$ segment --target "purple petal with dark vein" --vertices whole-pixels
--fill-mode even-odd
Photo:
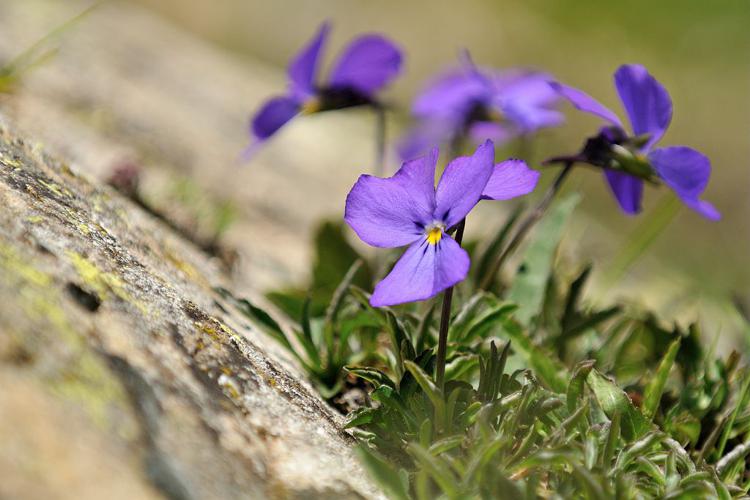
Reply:
[[[622,124],[616,114],[587,94],[577,89],[555,82],[548,82],[551,86],[559,95],[567,100],[578,110],[594,115],[603,119],[622,128]]]
[[[300,107],[297,100],[291,97],[285,96],[273,98],[266,102],[256,114],[252,120],[251,125],[252,134],[259,140],[264,140],[270,137],[289,121],[299,113]]]
[[[331,74],[329,85],[333,87],[349,87],[369,96],[386,85],[396,77],[401,71],[403,58],[401,50],[394,44],[383,36],[377,35],[365,35],[354,40],[343,53]]]
[[[330,28],[330,23],[324,22],[320,27],[313,39],[297,54],[288,67],[288,75],[291,82],[291,87],[292,93],[298,100],[303,101],[314,95],[315,91],[316,76],[319,64],[320,54],[327,38]]]
[[[614,79],[616,88],[631,122],[635,135],[649,134],[650,138],[643,150],[647,151],[661,139],[670,123],[672,115],[672,104],[670,96],[664,87],[641,65],[623,65],[615,72]]]
[[[641,211],[641,202],[643,190],[643,180],[625,173],[607,169],[605,172],[605,177],[614,195],[623,211],[629,215],[634,215]]]
[[[686,205],[712,220],[720,218],[719,212],[709,203],[699,199],[708,184],[711,172],[710,160],[703,154],[691,148],[683,146],[675,146],[655,149],[648,154],[648,158],[656,171],[666,185],[673,189]]]
[[[495,165],[491,176],[482,194],[482,199],[501,200],[506,200],[531,193],[537,185],[540,173],[534,170],[530,169],[524,161],[517,159],[509,159]]]
[[[449,235],[444,235],[436,245],[429,244],[425,237],[411,245],[395,265],[392,271],[380,282],[376,286],[370,300],[371,305],[378,307],[389,306],[409,302],[429,299],[444,290],[462,281],[467,276],[470,265],[469,255]]]
[[[429,155],[404,163],[397,173],[389,178],[380,178],[368,175],[361,175],[347,197],[345,211],[345,220],[361,239],[372,246],[389,248],[407,245],[424,236],[424,227],[432,222],[435,205],[434,177],[438,154],[437,150],[433,150]]]
[[[472,156],[456,158],[447,165],[439,182],[436,193],[436,208],[434,214],[436,219],[443,222],[449,228],[461,221],[470,211],[480,199],[483,191],[493,171],[494,161],[494,144],[489,140],[479,147]]]

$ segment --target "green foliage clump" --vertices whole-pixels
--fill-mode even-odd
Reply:
[[[704,350],[698,328],[666,328],[652,313],[615,305],[598,310],[582,301],[591,267],[564,274],[555,262],[564,224],[577,200],[560,201],[541,223],[519,257],[514,277],[492,274],[492,260],[518,218],[515,213],[487,245],[467,245],[477,266],[470,278],[458,289],[449,327],[445,386],[438,388],[433,377],[439,324],[435,304],[426,303],[376,309],[368,305],[373,266],[347,244],[340,226],[328,223],[318,235],[316,266],[310,291],[287,290],[270,294],[272,300],[297,321],[287,319],[288,329],[248,302],[239,301],[246,313],[294,354],[324,396],[337,403],[354,389],[369,392],[358,408],[349,412],[347,425],[360,440],[360,459],[391,498],[723,498],[744,498],[750,488],[750,409],[748,405],[750,373],[735,352],[723,360]],[[490,282],[484,289],[476,290],[482,280]]]

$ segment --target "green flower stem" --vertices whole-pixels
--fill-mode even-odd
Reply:
[[[446,359],[448,331],[450,320],[451,308],[453,292],[453,286],[444,291],[439,331],[438,346],[436,362],[436,373],[435,378],[437,387],[442,391],[444,386],[444,380]],[[465,219],[458,223],[454,239],[461,246],[465,225]]]

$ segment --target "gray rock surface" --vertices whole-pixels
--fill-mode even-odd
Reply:
[[[294,498],[369,497],[375,494],[352,454],[353,440],[341,430],[341,420],[280,360],[266,353],[262,346],[269,341],[249,326],[212,289],[216,286],[231,286],[216,262],[109,188],[98,186],[47,154],[33,142],[22,140],[4,125],[0,131],[0,409],[0,498]]]

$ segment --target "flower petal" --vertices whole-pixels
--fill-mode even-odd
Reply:
[[[532,132],[540,128],[560,125],[564,120],[563,115],[558,111],[550,108],[560,99],[560,95],[549,84],[550,76],[544,73],[532,72],[524,72],[511,77],[507,77],[495,94],[494,102],[504,117],[511,121],[524,133]],[[501,74],[494,79],[501,81]]]
[[[604,171],[606,179],[622,210],[629,215],[634,215],[641,211],[641,202],[643,190],[643,181],[637,177],[618,171],[608,169]]]
[[[460,121],[474,102],[489,99],[487,87],[483,81],[472,74],[468,74],[464,68],[448,70],[430,82],[417,96],[412,107],[412,113],[419,117],[447,117],[455,121]]]
[[[650,134],[649,140],[644,149],[648,150],[659,141],[668,127],[672,116],[672,104],[670,96],[664,87],[641,65],[623,65],[616,72],[614,76],[616,88],[631,122],[635,135]]]
[[[525,105],[542,106],[549,106],[555,104],[560,98],[559,93],[548,84],[552,79],[551,75],[542,72],[522,70],[496,72],[493,76],[493,81],[498,92],[506,101],[515,102],[519,102]]]
[[[721,219],[721,213],[709,202],[704,200],[698,199],[682,199],[683,203],[690,208],[695,211],[712,221],[717,221]]]
[[[686,205],[712,220],[720,219],[720,213],[709,203],[698,199],[707,186],[711,171],[710,160],[703,154],[691,148],[683,146],[673,146],[675,147],[658,148],[649,153],[648,158],[654,168],[666,185],[673,189]]]
[[[578,110],[595,115],[619,127],[623,127],[616,114],[587,94],[577,89],[555,82],[550,82],[551,87],[558,92],[558,94],[566,99]]]
[[[674,147],[659,148],[650,152],[648,158],[659,175],[669,187],[676,191],[680,197],[696,198],[705,190],[711,173],[710,160],[703,154],[691,148],[682,146],[672,146]]]
[[[497,145],[506,143],[519,135],[518,130],[503,123],[484,121],[478,121],[471,124],[467,133],[468,136],[474,144],[481,144],[488,139],[493,141]]]
[[[518,103],[508,103],[503,109],[502,114],[516,125],[522,133],[530,133],[542,128],[560,126],[564,121],[564,117],[562,113],[556,110],[539,107]]]
[[[324,22],[320,27],[317,33],[313,38],[295,57],[288,68],[288,75],[291,81],[292,93],[298,100],[304,100],[315,94],[315,85],[316,75],[319,63],[319,56],[330,30],[330,23]]]
[[[410,128],[398,141],[396,148],[401,159],[406,160],[415,158],[451,140],[459,127],[457,123],[451,120],[445,119],[434,119],[432,120],[421,120]]]
[[[463,280],[467,276],[470,265],[469,255],[449,235],[444,235],[437,244],[429,244],[425,238],[412,244],[397,262],[391,272],[380,282],[376,286],[370,300],[371,305],[376,307],[389,306],[409,302],[428,299]]]
[[[377,35],[365,35],[354,40],[343,53],[331,74],[329,86],[334,87],[349,87],[369,96],[393,80],[401,71],[403,58],[401,50],[394,44],[383,36]]]
[[[493,171],[494,161],[494,144],[489,140],[479,147],[472,156],[456,158],[447,165],[439,182],[436,193],[436,208],[434,214],[437,220],[441,221],[449,228],[461,221],[478,202]]]
[[[298,114],[300,109],[299,103],[292,97],[285,96],[273,98],[267,101],[256,114],[252,120],[251,127],[253,135],[259,140],[264,140],[270,137],[284,125]]]
[[[501,200],[505,200],[528,194],[533,191],[537,184],[540,176],[540,172],[530,169],[524,161],[517,159],[509,159],[495,165],[491,176],[482,194],[482,199]]]
[[[434,177],[438,154],[438,150],[433,150],[430,154],[405,163],[393,177],[381,178],[362,174],[346,198],[345,220],[363,241],[373,246],[389,248],[403,246],[414,242],[424,235],[424,227],[432,222],[435,203]]]

